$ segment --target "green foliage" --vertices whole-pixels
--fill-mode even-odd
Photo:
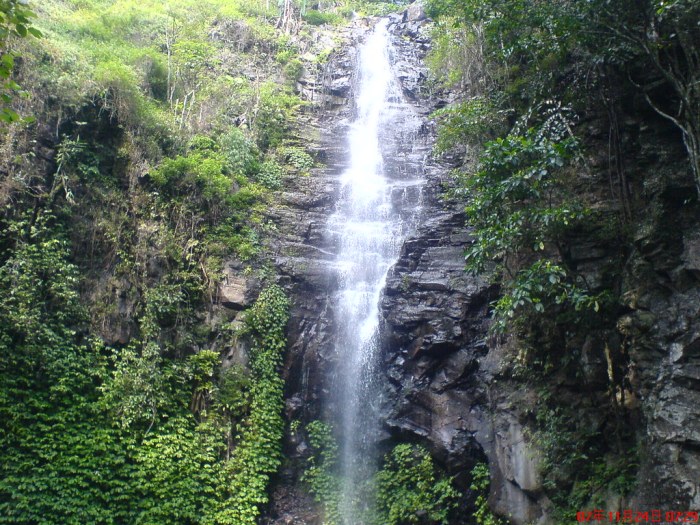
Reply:
[[[224,200],[232,191],[233,180],[224,171],[224,158],[220,155],[211,153],[193,152],[185,156],[179,156],[173,159],[167,159],[156,169],[151,172],[150,177],[154,184],[169,195],[181,194],[199,195],[205,200]]]
[[[288,64],[292,60],[296,58],[298,54],[298,49],[291,47],[286,47],[278,52],[275,58],[277,62],[284,65]]]
[[[12,78],[15,62],[16,54],[8,49],[8,44],[12,38],[24,38],[31,35],[38,38],[42,36],[41,32],[30,24],[35,15],[30,9],[27,2],[20,0],[4,0],[0,5],[0,122],[8,124],[17,121],[21,118],[10,106],[13,94],[24,94],[21,88]]]
[[[63,357],[52,346],[72,337],[75,333],[74,325],[84,320],[85,312],[81,307],[76,289],[78,282],[78,271],[75,265],[69,262],[69,247],[65,239],[53,231],[55,218],[47,214],[40,214],[35,221],[21,220],[11,225],[10,231],[15,232],[17,245],[0,269],[0,282],[4,291],[0,297],[2,330],[15,338],[33,354],[27,356],[33,361],[47,365],[56,357],[55,366],[69,365],[68,356]]]
[[[530,0],[489,0],[484,2],[475,0],[429,0],[428,9],[431,16],[448,20],[454,25],[462,27],[478,26],[483,36],[485,59],[501,67],[497,86],[511,94],[513,103],[524,102],[524,108],[536,101],[548,96],[578,35],[579,21],[572,9],[570,2],[534,2]]]
[[[505,125],[505,113],[493,107],[489,100],[482,97],[477,97],[439,110],[433,113],[440,125],[435,149],[437,153],[442,153],[466,144],[478,144],[486,138],[500,135]]]
[[[124,487],[124,452],[114,439],[118,431],[113,430],[92,401],[94,384],[102,375],[103,363],[98,353],[100,346],[84,339],[80,329],[86,315],[79,303],[77,267],[70,263],[67,243],[59,236],[55,218],[40,212],[35,221],[19,220],[10,226],[18,242],[0,270],[0,407],[0,523],[68,523],[97,522],[106,520],[108,503],[114,497],[113,516],[121,516],[118,491]],[[102,479],[111,479],[109,486],[102,486]]]
[[[238,128],[232,127],[228,132],[221,137],[220,141],[221,149],[225,156],[229,170],[235,174],[250,174],[257,171],[258,158],[258,154],[252,141]]]
[[[508,283],[507,287],[508,293],[504,295],[495,303],[494,310],[496,321],[494,328],[498,331],[505,331],[509,321],[518,316],[526,318],[542,314],[556,305],[565,305],[577,312],[588,309],[596,312],[600,310],[602,302],[607,300],[607,293],[592,294],[584,287],[570,280],[569,273],[564,267],[546,259],[541,259],[526,267],[520,269],[513,280]]]
[[[217,492],[227,485],[224,466],[220,459],[224,449],[221,432],[217,426],[210,423],[197,424],[191,417],[181,416],[171,419],[146,436],[136,451],[134,459],[136,470],[133,482],[138,490],[142,503],[137,522],[148,523],[207,523]]]
[[[423,447],[407,444],[399,444],[385,457],[383,467],[370,479],[366,480],[358,492],[362,501],[352,503],[355,517],[362,516],[363,523],[378,525],[390,525],[432,523],[447,524],[453,512],[457,507],[459,492],[453,487],[451,479],[444,476],[435,468],[431,456]],[[341,498],[344,480],[339,473],[338,447],[331,426],[321,421],[313,421],[306,426],[311,452],[302,479],[307,483],[315,501],[321,504],[323,509],[323,524],[328,525],[342,523]],[[367,504],[376,499],[376,507]]]
[[[697,186],[700,192],[700,130],[697,123],[700,119],[700,27],[696,24],[700,13],[700,5],[694,1],[626,0],[617,1],[599,0],[580,2],[563,1],[543,2],[528,0],[429,0],[427,11],[451,32],[483,35],[483,56],[496,74],[486,76],[494,80],[487,96],[497,93],[506,95],[505,109],[514,108],[521,112],[548,98],[556,98],[578,104],[586,100],[598,75],[607,76],[612,72],[630,80],[629,86],[643,93],[649,105],[681,131]],[[440,41],[433,55],[445,64],[453,56],[469,48],[469,43],[460,38]],[[667,90],[657,90],[658,85],[664,85]],[[475,94],[483,94],[478,87]],[[654,93],[665,92],[662,97]]]
[[[478,171],[467,182],[471,195],[467,210],[469,220],[476,228],[476,241],[467,254],[470,270],[482,271],[487,261],[521,253],[525,251],[541,251],[545,249],[545,242],[554,242],[561,231],[571,223],[582,217],[582,211],[574,204],[551,205],[548,198],[557,185],[561,187],[562,168],[573,153],[575,142],[569,139],[553,140],[534,129],[528,129],[523,135],[512,134],[486,144]]]
[[[559,521],[574,522],[577,511],[590,506],[603,506],[611,494],[628,496],[635,488],[638,462],[638,449],[629,442],[631,433],[617,427],[613,436],[603,435],[599,429],[591,428],[586,418],[581,413],[559,403],[549,393],[544,393],[538,403],[537,420],[537,431],[534,435],[534,441],[542,454],[541,472],[543,477],[543,486],[556,506],[555,515]],[[623,455],[612,451],[623,442],[628,444]]]
[[[0,523],[82,524],[86,523],[211,524],[252,524],[266,498],[267,483],[281,459],[283,381],[279,376],[287,302],[277,287],[264,292],[249,318],[249,335],[255,342],[248,369],[239,365],[220,371],[219,340],[201,314],[212,299],[224,259],[237,255],[249,258],[260,254],[267,226],[263,214],[270,189],[255,181],[262,159],[255,141],[268,146],[289,142],[299,99],[275,84],[255,85],[240,73],[284,45],[269,19],[242,19],[242,11],[252,12],[260,3],[223,0],[153,2],[89,0],[37,2],[38,23],[46,37],[36,41],[20,37],[40,34],[26,25],[30,15],[23,1],[0,2],[0,78],[12,92],[20,89],[10,79],[16,73],[42,126],[11,129],[5,138],[0,220]],[[224,46],[213,32],[233,25],[251,40]],[[35,146],[57,140],[54,172],[46,171],[48,155],[36,161]],[[9,49],[16,46],[23,59],[14,63]],[[264,72],[279,75],[280,67],[272,63]],[[20,102],[3,96],[3,106]],[[219,58],[229,60],[225,72]]]
[[[483,58],[477,55],[470,61],[465,55],[467,51],[477,46],[476,32],[455,25],[451,17],[444,17],[440,20],[437,20],[431,32],[432,47],[426,58],[426,63],[434,79],[441,84],[452,88],[464,87],[469,80],[466,70],[475,63],[483,62]],[[473,96],[479,96],[474,91]]]
[[[503,330],[509,320],[519,315],[550,313],[554,306],[566,304],[578,311],[584,308],[599,309],[599,298],[592,295],[578,283],[567,267],[561,254],[557,251],[567,231],[586,216],[586,210],[576,201],[566,198],[566,166],[576,149],[576,141],[566,136],[569,125],[557,113],[540,128],[527,130],[522,134],[510,134],[504,138],[489,142],[485,145],[478,171],[467,181],[468,204],[466,210],[469,222],[475,227],[475,241],[467,251],[468,268],[473,271],[484,271],[488,263],[500,262],[507,278],[504,295],[496,304],[495,312],[497,317],[496,329]]]
[[[290,130],[295,119],[296,113],[301,105],[301,100],[295,95],[289,94],[279,89],[273,83],[265,83],[260,87],[258,101],[254,112],[253,127],[257,145],[263,151],[280,144],[285,136]]]
[[[383,468],[377,475],[377,497],[379,520],[380,525],[398,525],[408,523],[437,523],[445,525],[449,523],[450,513],[455,509],[459,494],[454,488],[450,479],[438,476],[429,453],[423,447],[407,444],[399,444],[386,456]]]
[[[57,168],[57,173],[60,174],[67,172],[76,172],[81,178],[96,177],[100,176],[99,167],[99,157],[94,151],[90,150],[87,142],[81,141],[79,136],[75,140],[65,137],[57,148],[56,158]]]
[[[140,353],[134,346],[123,349],[113,354],[114,371],[101,388],[103,394],[102,402],[107,409],[113,412],[115,419],[124,428],[128,428],[133,425],[138,425],[144,428],[151,427],[156,421],[159,409],[167,405],[168,401],[163,394],[166,379],[163,373],[163,361],[160,355],[160,349],[157,344],[151,342],[143,346]]]
[[[394,13],[403,11],[409,2],[408,0],[396,0],[392,1],[378,0],[350,0],[345,9],[341,10],[341,13],[348,18],[352,17],[353,12],[357,13],[361,16],[375,16],[382,17]]]
[[[469,488],[476,493],[477,497],[475,501],[475,507],[474,515],[477,525],[506,525],[505,521],[493,515],[488,504],[488,498],[490,482],[490,475],[488,466],[484,463],[479,463],[471,470],[472,482]]]
[[[316,10],[309,10],[301,17],[305,22],[311,25],[318,26],[326,24],[330,24],[335,25],[339,24],[343,21],[342,17],[334,13],[327,13]]]
[[[308,484],[316,502],[320,503],[323,507],[324,512],[323,525],[337,525],[342,522],[339,509],[341,489],[341,480],[337,474],[338,460],[338,446],[333,434],[331,426],[321,421],[316,420],[308,424],[306,428],[312,453],[308,459],[308,463],[301,479]]]
[[[314,165],[314,159],[301,147],[288,146],[279,149],[279,151],[286,163],[296,170],[302,173],[307,173]]]
[[[275,190],[282,188],[282,181],[284,174],[283,168],[275,160],[267,160],[262,163],[259,170],[255,175],[255,180],[263,186],[269,189]]]
[[[240,370],[224,373],[216,384],[214,371],[219,361],[219,353],[203,350],[183,363],[164,361],[161,348],[154,341],[113,351],[111,361],[101,358],[105,350],[100,344],[79,344],[80,336],[71,327],[85,315],[77,305],[75,268],[66,262],[65,245],[47,235],[45,219],[30,228],[29,244],[20,246],[0,271],[3,288],[17,293],[3,293],[0,320],[0,400],[2,459],[0,493],[1,523],[31,522],[56,523],[114,522],[167,524],[176,522],[238,524],[253,523],[264,500],[267,481],[279,464],[281,454],[283,383],[278,372],[285,343],[287,300],[277,286],[266,289],[248,316],[248,326],[256,345],[251,353],[251,376]],[[197,424],[186,403],[193,396],[216,397],[210,417]],[[238,442],[231,461],[221,461],[226,449],[226,421],[240,421]]]
[[[223,370],[216,386],[215,397],[215,401],[216,405],[221,407],[229,416],[235,419],[239,418],[248,412],[250,404],[250,395],[252,380],[250,373],[245,369],[238,365],[234,365]]]
[[[304,70],[304,66],[301,60],[297,59],[292,59],[285,65],[284,70],[285,75],[290,85],[293,86],[298,82],[302,75]]]
[[[282,363],[282,353],[287,345],[284,333],[288,318],[288,301],[282,289],[274,285],[265,289],[246,316],[246,326],[255,340],[250,355],[250,367],[254,381],[250,394],[250,414],[239,431],[240,435],[234,457],[227,463],[226,468],[230,476],[228,498],[217,512],[215,522],[225,524],[236,525],[255,524],[262,507],[268,500],[266,489],[271,475],[276,472],[281,462],[281,443],[284,430],[282,411],[284,407],[283,394],[284,383],[278,371]]]

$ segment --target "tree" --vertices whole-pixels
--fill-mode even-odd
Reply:
[[[599,65],[606,64],[627,75],[657,113],[671,122],[681,131],[697,189],[700,194],[700,23],[700,3],[696,0],[552,0],[545,2],[534,0],[428,0],[429,13],[435,17],[452,18],[457,25],[466,26],[476,24],[483,29],[487,59],[502,66],[501,86],[511,97],[510,103],[523,102],[527,106],[548,98],[565,99],[565,91],[576,84],[572,82],[561,83],[565,71],[571,67],[574,54],[584,78]]]
[[[671,122],[681,131],[697,189],[700,194],[700,23],[700,3],[695,0],[624,0],[612,2],[608,0],[590,0],[582,15],[595,21],[593,25],[604,58],[614,62],[625,61],[629,78],[643,93],[650,106],[659,114]],[[668,97],[668,88],[672,89],[672,97]]]

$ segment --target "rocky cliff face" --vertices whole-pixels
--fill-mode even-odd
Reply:
[[[416,7],[393,19],[390,28],[396,38],[395,70],[406,96],[426,119],[421,136],[414,139],[422,145],[413,154],[425,156],[422,221],[418,231],[402,247],[399,261],[389,274],[381,304],[383,349],[387,387],[382,416],[388,440],[418,440],[428,445],[438,460],[468,489],[470,469],[479,461],[488,460],[503,470],[492,486],[507,512],[530,519],[541,514],[538,504],[529,500],[526,492],[539,490],[534,460],[523,440],[524,431],[517,412],[511,413],[511,403],[517,405],[521,391],[498,394],[502,399],[494,398],[491,383],[498,370],[498,359],[487,353],[488,305],[496,296],[496,287],[464,272],[464,248],[470,239],[460,204],[446,201],[445,189],[450,183],[449,166],[437,163],[429,157],[435,130],[427,115],[446,101],[425,91],[426,71],[422,61],[430,46],[424,13]],[[338,177],[346,166],[343,140],[352,115],[353,75],[357,45],[368,29],[363,22],[344,33],[345,44],[319,76],[306,75],[300,80],[303,93],[314,93],[316,108],[307,121],[304,135],[312,138],[312,148],[326,167],[314,170],[311,177],[292,180],[273,215],[280,228],[276,264],[293,298],[289,353],[286,365],[288,419],[306,421],[319,417],[324,408],[322,400],[328,395],[327,373],[332,367],[333,304],[330,299],[338,284],[332,270],[334,247],[324,230],[339,190]],[[288,462],[274,492],[269,521],[273,523],[317,523],[313,505],[298,482],[308,445],[294,432],[287,439]],[[497,405],[502,409],[498,417],[493,417]]]
[[[633,434],[641,460],[634,489],[627,499],[613,492],[602,494],[603,508],[614,511],[627,509],[688,511],[699,508],[700,451],[698,447],[698,404],[700,392],[699,286],[697,269],[699,249],[697,206],[686,159],[673,131],[660,122],[654,127],[645,126],[641,118],[629,118],[624,131],[623,148],[635,210],[628,222],[635,242],[630,253],[603,239],[598,231],[585,231],[570,247],[570,259],[590,284],[619,290],[624,304],[606,325],[595,326],[582,333],[561,334],[561,341],[548,341],[548,350],[576,356],[571,365],[549,373],[545,379],[534,379],[519,360],[518,341],[488,339],[488,303],[498,295],[494,287],[464,273],[463,250],[470,239],[458,206],[440,199],[440,184],[445,182],[445,170],[436,169],[426,194],[426,206],[432,211],[415,237],[406,242],[400,259],[390,274],[382,303],[388,397],[386,425],[397,438],[427,440],[434,453],[460,482],[475,462],[487,458],[492,476],[490,504],[495,511],[517,524],[555,523],[541,477],[543,446],[536,438],[536,420],[543,391],[547,391],[593,433],[608,435],[621,431]],[[597,168],[602,159],[590,158],[589,188],[606,187],[608,172]],[[588,132],[591,152],[599,139],[593,127]],[[569,484],[576,480],[576,472],[570,472]]]
[[[542,446],[535,438],[535,424],[544,386],[594,432],[610,433],[623,426],[637,437],[641,460],[637,487],[629,499],[602,493],[606,510],[635,509],[692,510],[700,506],[700,339],[700,240],[694,191],[679,147],[666,128],[646,128],[639,119],[626,122],[623,143],[636,210],[628,223],[636,242],[630,254],[589,230],[569,248],[572,262],[594,286],[615,286],[626,302],[606,326],[595,327],[582,334],[563,334],[560,341],[550,341],[553,350],[577,356],[575,364],[550,373],[543,384],[530,377],[514,341],[489,339],[489,303],[497,297],[498,287],[464,272],[464,247],[471,241],[461,208],[446,197],[450,166],[425,158],[422,225],[403,245],[399,260],[390,273],[381,301],[382,353],[386,384],[382,416],[388,440],[422,441],[463,488],[468,490],[470,470],[476,462],[488,460],[492,477],[490,501],[493,509],[517,524],[554,523],[541,477]],[[331,337],[334,329],[332,294],[338,284],[331,267],[335,246],[324,230],[339,190],[338,177],[346,165],[343,142],[351,118],[355,54],[369,22],[358,22],[341,35],[345,43],[321,72],[302,76],[299,89],[316,103],[305,121],[303,133],[325,167],[290,181],[272,216],[279,228],[275,261],[293,301],[289,349],[286,366],[288,420],[308,421],[321,416],[329,388],[326,375],[333,362]],[[398,53],[393,59],[405,94],[424,117],[445,101],[425,90],[426,73],[422,61],[430,45],[423,12],[415,6],[391,23]],[[278,480],[268,518],[269,523],[319,523],[314,505],[298,479],[308,447],[298,432],[291,432],[285,445],[288,460]],[[591,158],[586,185],[607,190],[606,159]],[[586,133],[593,152],[606,140],[597,116]],[[415,154],[428,154],[435,131],[427,118]]]
[[[629,124],[638,139],[630,144],[631,152],[636,153],[632,167],[637,193],[644,206],[635,215],[634,248],[627,261],[623,275],[622,292],[626,309],[617,320],[616,329],[629,356],[630,385],[640,417],[637,429],[643,449],[638,488],[632,500],[634,505],[675,510],[697,510],[700,506],[700,310],[700,244],[697,200],[684,153],[673,131],[661,123],[655,127],[648,127],[633,119]]]

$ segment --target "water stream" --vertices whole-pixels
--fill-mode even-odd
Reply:
[[[420,212],[423,154],[414,152],[412,145],[423,122],[404,98],[392,67],[394,53],[386,21],[380,21],[359,50],[356,92],[356,115],[348,136],[349,166],[341,176],[341,191],[335,212],[329,220],[329,230],[336,238],[338,248],[335,266],[340,275],[340,287],[334,304],[337,330],[335,348],[337,359],[333,396],[340,439],[340,460],[344,486],[340,504],[345,525],[361,525],[361,506],[371,504],[362,500],[361,488],[363,481],[371,477],[377,457],[375,449],[379,431],[378,414],[381,392],[377,371],[378,348],[379,302],[388,271],[397,259],[402,243],[415,227]]]

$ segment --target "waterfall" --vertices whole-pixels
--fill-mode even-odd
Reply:
[[[402,242],[415,226],[419,213],[423,153],[412,155],[414,142],[422,121],[405,99],[392,68],[392,46],[386,20],[379,22],[360,49],[355,102],[356,116],[348,134],[349,165],[341,177],[341,190],[335,213],[329,219],[329,230],[336,240],[337,254],[335,265],[340,283],[334,302],[336,325],[335,355],[337,362],[331,396],[336,428],[340,437],[340,459],[344,489],[340,500],[344,525],[362,524],[360,506],[367,505],[359,491],[363,481],[371,477],[376,459],[375,447],[379,430],[377,411],[382,391],[376,375],[380,297],[388,271],[397,259]]]

